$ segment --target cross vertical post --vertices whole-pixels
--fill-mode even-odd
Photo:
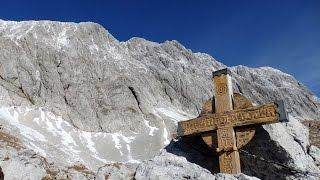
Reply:
[[[239,152],[238,152],[236,144],[236,138],[234,130],[232,125],[227,117],[219,119],[217,130],[218,146],[217,151],[219,155],[219,162],[220,172],[223,173],[236,174],[241,172]],[[222,69],[224,70],[213,72],[213,81],[215,88],[215,101],[214,105],[215,113],[222,113],[233,110],[233,96],[232,98],[233,93],[232,84],[230,75],[230,71],[227,69]]]

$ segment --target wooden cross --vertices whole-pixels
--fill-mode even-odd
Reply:
[[[245,97],[237,93],[233,93],[230,71],[227,69],[223,69],[218,71],[213,72],[213,81],[215,88],[214,98],[205,103],[201,115],[197,118],[180,122],[178,124],[177,136],[183,136],[200,135],[206,144],[216,151],[219,155],[219,162],[220,172],[223,173],[235,174],[241,172],[239,152],[238,150],[249,142],[253,138],[255,131],[255,126],[260,125],[287,121],[287,113],[286,113],[283,101],[279,101],[259,106],[253,106],[251,102]]]

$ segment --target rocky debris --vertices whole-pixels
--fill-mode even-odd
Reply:
[[[1,178],[1,173],[5,175],[6,179],[40,179],[44,180],[63,179],[94,179],[96,174],[81,164],[75,164],[71,166],[66,167],[58,166],[53,162],[49,162],[46,158],[39,155],[35,152],[27,148],[22,144],[18,138],[11,135],[4,131],[6,129],[2,129],[0,133],[0,167],[2,167],[0,174],[0,180]]]
[[[258,178],[253,177],[242,174],[233,175],[217,173],[218,174],[211,174],[211,172],[197,165],[186,160],[186,158],[169,153],[164,150],[160,152],[160,154],[149,160],[147,160],[138,165],[138,166],[130,164],[109,164],[104,166],[99,169],[96,178],[98,180],[110,179],[111,180],[134,180],[132,179],[141,180],[165,180],[169,179],[180,180],[187,179],[196,180],[201,179],[208,180],[206,179],[221,180],[258,180]]]
[[[258,180],[258,178],[252,177],[242,174],[235,175],[221,174],[211,174],[211,172],[195,164],[189,162],[183,157],[174,155],[169,153],[164,150],[157,156],[151,160],[146,161],[139,165],[136,171],[135,179],[140,180],[148,179],[151,180],[180,179],[187,179],[196,180],[201,179],[205,180],[209,179],[224,180],[228,179],[233,180],[241,179],[242,180]]]
[[[311,145],[308,150],[308,154],[313,158],[317,166],[320,168],[320,149],[318,147]]]
[[[40,159],[36,158],[36,154],[32,151],[25,148],[21,143],[18,138],[15,137],[6,132],[1,128],[0,137],[0,167],[2,168],[1,172],[5,175],[6,179],[41,179],[45,173],[45,169],[43,167],[43,163]]]
[[[3,172],[7,179],[40,179],[44,180],[63,179],[95,179],[95,173],[89,170],[81,164],[76,164],[70,167],[59,167],[55,166],[53,162],[49,163],[47,162],[46,158],[38,155],[34,152],[30,150],[24,150],[16,152],[16,151],[12,149],[7,149],[5,152],[2,148],[1,153],[1,160],[0,164],[3,168]]]
[[[9,149],[5,150],[1,149],[1,158],[0,165],[7,180],[8,179],[41,179],[46,174],[46,170],[43,167],[43,163],[40,158],[36,158],[34,152],[32,152],[28,150],[17,152],[11,149]]]
[[[226,67],[209,55],[201,53],[194,53],[176,41],[168,41],[161,43],[150,42],[141,38],[133,38],[125,42],[120,42],[101,26],[94,23],[64,23],[48,21],[32,21],[16,22],[0,20],[0,123],[4,129],[0,134],[0,139],[4,148],[0,150],[2,159],[0,164],[6,176],[16,178],[14,166],[20,167],[25,177],[31,177],[91,179],[95,176],[93,172],[97,172],[97,177],[107,176],[111,178],[143,177],[160,174],[161,170],[166,170],[170,178],[201,177],[200,171],[212,178],[225,175],[211,175],[209,171],[215,172],[217,162],[212,164],[209,158],[216,157],[197,137],[170,142],[170,134],[175,131],[177,122],[195,117],[200,113],[203,103],[212,97],[213,91],[211,76],[212,71]],[[286,179],[303,178],[316,180],[315,176],[290,171],[294,169],[300,171],[318,173],[318,150],[309,144],[308,129],[301,124],[301,119],[317,119],[320,115],[320,101],[306,87],[289,75],[270,67],[254,68],[237,66],[232,67],[234,90],[245,95],[256,104],[282,99],[286,101],[291,117],[289,123],[269,125],[258,128],[254,139],[244,150],[252,155],[241,153],[243,173],[266,179],[271,178]],[[258,161],[255,156],[291,167],[286,169],[277,165]],[[166,150],[171,153],[163,153],[152,160],[137,164],[141,161],[152,158],[168,144]],[[108,164],[113,162],[124,162],[118,168]],[[186,161],[191,165],[188,172],[178,167],[185,167]],[[174,160],[178,166],[166,164]],[[169,167],[177,168],[177,173],[171,171]],[[125,162],[136,163],[137,167],[129,165]],[[176,156],[184,156],[187,160],[183,160]],[[36,151],[38,158],[32,158]],[[5,161],[7,153],[10,160]],[[46,157],[46,162],[40,157]]]
[[[136,171],[136,179],[214,179],[214,176],[207,170],[195,164],[190,163],[184,158],[170,154],[170,153],[163,152],[158,156],[153,159],[145,162],[140,165],[139,166]]]
[[[129,164],[115,163],[113,164],[106,164],[106,165],[99,168],[97,172],[96,180],[106,180],[104,179],[113,180],[131,180],[135,179],[135,173],[137,166],[137,164]]]
[[[96,173],[91,171],[81,164],[77,164],[79,165],[74,165],[70,167],[63,167],[59,168],[51,166],[50,168],[46,169],[46,174],[40,179],[45,180],[64,179],[68,179],[85,180],[91,180],[96,179]]]
[[[140,180],[151,179],[149,180],[158,179],[210,179],[223,180],[227,179],[242,180],[254,180],[259,179],[242,174],[235,175],[221,174],[212,174],[208,170],[186,160],[186,158],[169,153],[164,150],[158,155],[151,160],[147,160],[139,164],[131,164],[129,163],[125,164],[119,163],[107,164],[99,168],[97,172],[93,172],[80,163],[69,167],[61,167],[55,166],[54,162],[48,162],[47,159],[41,156],[37,155],[34,151],[22,148],[17,149],[12,147],[1,146],[0,157],[0,165],[3,167],[3,171],[7,179],[40,179],[44,180],[63,179],[75,179],[79,180],[92,179],[103,180],[108,179],[112,180],[113,179],[131,180],[135,179]],[[0,145],[4,145],[2,141]],[[17,173],[17,169],[19,169],[19,173]]]
[[[255,177],[249,176],[248,176],[242,173],[234,175],[226,174],[217,173],[219,174],[215,174],[215,176],[214,174],[215,180],[258,180],[260,179]]]

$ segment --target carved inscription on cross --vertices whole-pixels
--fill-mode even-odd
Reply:
[[[253,138],[256,126],[259,125],[274,123],[287,121],[287,116],[283,101],[279,101],[259,106],[253,106],[251,102],[245,97],[237,93],[233,93],[230,72],[228,69],[224,69],[213,72],[213,81],[215,88],[214,98],[205,103],[201,115],[197,118],[180,122],[178,124],[178,136],[182,136],[201,135],[202,139],[213,149],[219,154],[219,162],[220,172],[223,173],[235,174],[241,172],[240,163],[240,159],[238,150],[249,142]]]

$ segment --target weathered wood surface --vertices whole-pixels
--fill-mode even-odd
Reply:
[[[238,149],[239,149],[244,146],[253,138],[255,131],[255,125],[251,126],[247,126],[234,128],[234,130],[236,134],[236,145]],[[238,93],[233,93],[234,104],[233,105],[235,110],[244,109],[253,106],[251,102],[244,96]],[[201,136],[204,141],[207,145],[213,149],[216,149],[218,146],[217,139],[217,135],[216,131],[209,131],[207,132],[201,133]],[[213,100],[211,99],[205,103],[200,116],[203,116],[207,114],[212,114],[214,111],[214,106],[212,106],[212,104]]]
[[[236,147],[236,140],[235,133],[233,128],[232,123],[228,123],[225,119],[219,118],[219,120],[215,119],[217,130],[218,147],[216,151],[219,155],[219,160],[220,172],[225,173],[235,174],[241,172],[239,153]],[[220,114],[225,114],[225,113],[233,110],[233,98],[232,100],[233,92],[231,78],[227,69],[225,73],[219,74],[213,76],[213,81],[215,88],[215,102],[214,100],[215,113]]]
[[[243,126],[245,127],[240,127],[234,128],[234,129],[236,133],[237,148],[239,149],[247,144],[253,137],[255,133],[255,126]],[[234,110],[236,110],[245,109],[253,106],[252,102],[249,99],[242,95],[237,93],[234,93]]]
[[[196,135],[200,134],[205,143],[207,144],[219,154],[219,160],[220,172],[223,173],[235,174],[241,172],[240,159],[238,149],[244,146],[253,138],[255,130],[255,126],[258,125],[273,123],[288,119],[287,118],[283,102],[271,103],[259,106],[253,107],[251,102],[245,97],[237,93],[233,94],[232,89],[232,85],[229,70],[223,69],[213,73],[213,81],[215,88],[214,98],[210,104],[210,102],[206,102],[200,115],[200,117],[186,121],[178,122],[178,136]]]
[[[229,126],[232,127],[242,126],[256,124],[267,124],[272,123],[279,122],[279,114],[278,105],[275,103],[271,103],[259,106],[251,107],[244,109],[229,111],[221,113],[211,114],[206,114],[200,117],[186,121],[182,121],[178,123],[178,128],[180,129],[178,132],[178,136],[183,136],[193,134],[197,134],[208,131],[215,130],[219,127]]]

